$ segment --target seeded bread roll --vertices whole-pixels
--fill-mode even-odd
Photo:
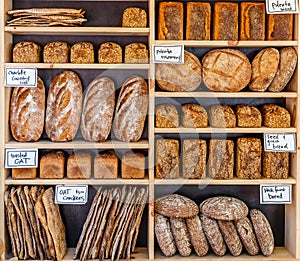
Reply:
[[[279,52],[277,49],[273,48],[269,47],[271,48],[266,48],[260,51],[255,57],[252,62],[252,72],[251,79],[249,85],[250,90],[255,91],[264,92],[269,87],[273,80],[275,76],[278,69],[279,63]]]
[[[183,7],[183,3],[179,2],[160,2],[159,5],[158,28],[158,40],[183,40],[183,20],[184,14]]]
[[[230,106],[226,105],[215,105],[210,107],[209,114],[210,124],[212,127],[221,128],[232,128],[236,127],[236,117],[234,111]]]
[[[57,42],[51,42],[45,45],[43,51],[43,59],[44,63],[68,63],[69,59],[69,52],[70,48],[68,44],[65,42],[61,42],[55,41]]]
[[[235,107],[235,111],[237,122],[237,127],[253,128],[257,128],[261,127],[262,123],[262,117],[261,113],[258,108],[245,104],[241,104],[236,106]]]
[[[241,2],[240,5],[241,12],[240,35],[240,40],[264,40],[265,38],[265,3],[245,2]]]
[[[118,158],[116,154],[113,150],[108,150],[110,151],[105,151],[101,152],[95,156],[94,161],[94,178],[97,179],[116,179],[118,176]]]
[[[29,42],[25,41],[24,42],[20,42],[15,45],[13,49],[13,62],[16,63],[40,63],[41,61],[41,48],[39,44],[33,42],[27,41]]]
[[[98,52],[98,62],[102,64],[117,64],[122,63],[122,49],[120,45],[116,43],[112,42],[105,42],[100,45]]]
[[[271,128],[287,128],[291,127],[291,116],[288,110],[282,107],[275,104],[266,104],[261,106],[261,109],[263,121],[263,126]]]
[[[12,172],[11,173],[12,179],[35,179],[37,176],[37,168],[12,168]]]
[[[159,139],[157,140],[156,141],[156,178],[168,178],[175,179],[179,178],[179,144],[178,140],[172,139]]]
[[[65,154],[61,151],[54,151],[43,155],[40,161],[40,178],[43,179],[60,179],[64,178],[65,168]]]
[[[296,68],[297,62],[297,56],[298,58],[296,51],[293,47],[283,47],[279,52],[280,59],[279,62],[279,66],[276,74],[271,84],[268,88],[269,91],[275,92],[279,92],[283,90],[286,86],[292,77]]]
[[[123,12],[122,19],[122,27],[132,27],[139,28],[146,27],[147,25],[147,14],[145,10],[141,8],[135,7],[128,7],[130,8],[126,8]]]
[[[186,40],[210,40],[210,35],[211,13],[211,8],[210,3],[198,2],[187,2],[186,5],[187,12],[186,21]]]
[[[179,127],[179,117],[177,109],[174,105],[170,104],[162,104],[157,106],[156,107],[156,115],[155,113],[156,121],[156,127],[159,128],[175,128]]]
[[[77,42],[79,43],[75,43],[71,48],[70,53],[70,61],[71,63],[80,64],[89,64],[94,63],[94,48],[92,43],[88,42]]]
[[[125,63],[140,64],[148,64],[148,50],[146,45],[142,43],[132,43],[125,46],[125,53],[124,57]]]
[[[206,141],[204,140],[200,140],[196,139],[194,140],[190,139],[186,139],[183,141],[182,160],[182,168],[183,178],[188,179],[202,179],[206,177],[206,162],[207,148]]]
[[[208,127],[208,116],[206,111],[201,105],[195,104],[186,104],[181,107],[182,113],[181,117],[182,119],[182,124],[184,127],[191,128],[204,128]]]
[[[209,147],[209,151],[208,156],[209,154],[208,165],[208,175],[210,178],[217,179],[232,179],[233,177],[234,165],[234,142],[231,140],[219,140],[211,139],[210,142]]]
[[[69,156],[67,162],[67,178],[70,179],[89,179],[91,176],[91,170],[92,158],[90,154],[91,153],[81,152],[76,152]]]
[[[238,16],[238,12],[239,6],[238,8],[238,3],[228,2],[215,2],[214,6],[213,23],[213,40],[231,40],[233,41],[238,40],[238,25],[239,21]]]
[[[278,179],[287,179],[289,175],[289,153],[287,152],[274,152],[264,151],[263,154],[263,175],[265,178]]]
[[[122,158],[121,173],[121,177],[125,179],[141,179],[145,178],[145,156],[143,153],[139,152],[130,152],[132,151],[125,153]]]
[[[243,179],[257,179],[261,178],[261,165],[262,147],[261,140],[257,138],[238,138],[237,141],[236,164],[236,177]]]
[[[293,40],[293,14],[268,14],[267,17],[267,40]]]

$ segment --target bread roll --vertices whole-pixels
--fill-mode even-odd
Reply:
[[[177,109],[174,105],[170,104],[161,104],[157,106],[156,107],[155,120],[157,129],[158,128],[175,128],[179,127],[179,115]]]
[[[16,44],[13,49],[13,53],[12,55],[14,64],[15,63],[40,63],[41,61],[41,49],[40,45],[34,42],[28,41],[24,41]]]
[[[122,49],[120,45],[116,43],[112,42],[105,42],[100,45],[98,52],[98,62],[102,64],[117,64],[122,63]]]
[[[141,8],[137,7],[128,7],[123,11],[122,20],[122,27],[132,27],[139,28],[146,27],[147,25],[147,14],[145,10]]]
[[[267,40],[293,40],[293,14],[268,14],[267,17]]]
[[[12,93],[10,105],[10,127],[12,135],[15,140],[22,142],[33,141],[37,141],[41,136],[43,132],[44,125],[45,109],[45,87],[43,82],[40,77],[37,77],[37,88],[22,87],[18,87],[14,88]]]
[[[82,108],[81,127],[81,131],[83,138],[89,141],[100,142],[105,141],[110,133],[113,117],[115,105],[115,87],[114,83],[110,78],[106,77],[100,77],[95,79],[90,83],[86,92]]]
[[[44,46],[43,53],[43,59],[44,63],[68,63],[69,59],[69,52],[70,48],[68,44],[66,42],[62,42],[57,41],[48,43]]]
[[[77,132],[80,123],[82,100],[82,89],[81,80],[75,72],[70,71],[66,70],[56,76],[51,83],[49,91],[47,100],[46,119],[46,132],[49,138],[53,141],[68,141],[73,140]]]
[[[208,127],[208,116],[206,111],[201,105],[197,104],[186,104],[181,107],[182,113],[181,118],[182,124],[184,127],[191,128],[203,128]]]
[[[124,142],[134,142],[138,141],[141,137],[143,132],[148,106],[148,86],[146,81],[142,77],[138,76],[132,76],[126,80],[123,84],[117,101],[114,120],[113,125],[113,130],[116,138]]]

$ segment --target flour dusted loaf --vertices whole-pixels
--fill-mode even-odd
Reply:
[[[37,77],[37,88],[22,87],[18,87],[14,88],[12,94],[10,104],[10,127],[13,138],[18,141],[23,142],[37,141],[41,136],[43,132],[44,125],[45,109],[45,87],[43,82],[41,78]]]
[[[214,105],[210,107],[209,112],[209,118],[210,124],[212,127],[221,128],[232,128],[236,127],[236,116],[233,109],[230,106],[226,105]]]
[[[120,92],[118,98],[116,106],[113,124],[113,130],[115,135],[118,140],[125,142],[134,142],[138,141],[141,137],[143,132],[146,116],[148,108],[148,86],[146,81],[142,77],[138,76],[132,76],[126,80],[123,84]]]
[[[268,14],[267,17],[267,40],[293,40],[293,14]]]
[[[72,140],[75,136],[79,127],[82,107],[82,86],[81,81],[79,77],[75,72],[67,70],[62,72],[55,77],[51,83],[47,99],[47,104],[45,126],[46,132],[49,138],[53,141],[68,141]]]
[[[157,129],[158,128],[175,128],[179,127],[179,116],[177,108],[174,105],[170,104],[161,104],[157,106],[156,107],[155,120]]]
[[[92,43],[88,42],[77,42],[79,43],[75,43],[71,48],[70,53],[70,61],[71,63],[80,64],[87,64],[94,63],[94,48]]]
[[[41,61],[41,49],[40,45],[34,42],[28,41],[24,41],[16,44],[13,49],[12,59],[14,63],[40,63]]]
[[[240,5],[241,12],[240,35],[240,40],[264,40],[265,38],[265,3],[245,2],[241,2]]]
[[[267,178],[276,179],[287,179],[289,175],[289,153],[287,152],[278,152],[264,151],[263,154],[263,177]]]
[[[184,50],[184,64],[172,64],[160,63],[156,64],[156,78],[158,86],[163,90],[167,91],[176,92],[186,92],[193,91],[198,88],[202,81],[201,64],[198,58],[193,54]]]
[[[126,8],[123,12],[122,19],[122,27],[131,27],[142,28],[147,26],[147,14],[145,10],[141,8],[137,7],[128,7],[130,8]]]
[[[241,90],[247,86],[251,78],[251,65],[248,58],[245,54],[238,50],[228,48],[226,49],[216,49],[212,50],[205,54],[202,60],[202,69],[203,81],[207,88],[213,91],[224,92],[237,92]]]
[[[196,203],[192,200],[184,196],[177,194],[171,194],[159,198],[155,200],[155,211],[158,213],[167,217],[178,218],[187,218],[192,217],[198,214],[199,213],[199,209]]]
[[[103,151],[96,155],[94,159],[94,178],[97,179],[116,179],[118,176],[118,158],[114,150],[109,150],[107,151]]]
[[[271,128],[287,128],[291,127],[291,116],[288,110],[282,107],[275,104],[265,104],[261,106],[262,117],[263,121],[263,126]]]
[[[61,151],[53,151],[45,154],[41,157],[40,164],[40,178],[43,179],[60,179],[64,178],[65,174],[65,154]]]
[[[205,108],[200,105],[195,103],[196,104],[186,104],[182,105],[181,110],[182,111],[181,120],[183,126],[189,128],[203,128],[208,127],[208,116],[206,111]]]
[[[238,220],[243,218],[247,216],[248,214],[248,208],[246,204],[242,201],[238,199],[233,197],[223,196],[215,196],[217,197],[212,197],[205,200],[200,204],[200,212],[209,217],[214,219],[221,220],[228,220],[226,221],[234,220]]]
[[[125,179],[141,179],[145,178],[145,156],[143,153],[136,151],[129,151],[122,156],[121,173],[121,177]]]
[[[64,42],[57,41],[48,43],[44,46],[43,53],[43,62],[46,63],[68,63],[69,59],[69,54],[70,48],[68,44],[69,43]]]
[[[252,72],[251,79],[249,84],[249,88],[253,91],[255,91],[264,92],[270,85],[273,80],[278,69],[279,61],[279,52],[277,49],[273,48],[269,47],[271,48],[266,48],[260,51],[254,58],[251,65],[252,65]]]
[[[261,113],[258,108],[255,107],[247,104],[240,104],[236,106],[235,107],[235,112],[237,123],[237,127],[253,128],[257,128],[261,127],[262,123],[262,117]]]
[[[148,64],[148,50],[146,45],[142,43],[132,43],[125,46],[124,62],[126,63],[141,64]]]
[[[279,92],[283,90],[286,86],[292,77],[296,68],[297,62],[297,54],[296,50],[292,47],[285,47],[281,49],[280,48],[279,55],[280,56],[278,69],[274,78],[271,84],[268,88],[269,91],[275,92]]]
[[[91,173],[92,157],[90,153],[84,152],[75,152],[68,157],[67,162],[67,178],[70,179],[88,179],[91,177]]]
[[[81,127],[81,131],[82,135],[85,140],[97,142],[101,142],[105,141],[110,133],[112,124],[114,111],[115,107],[115,87],[114,83],[110,78],[106,77],[98,77],[90,83],[86,92],[82,108]]]
[[[159,5],[158,28],[158,40],[183,40],[183,26],[184,16],[183,3],[179,2],[160,2]]]
[[[187,2],[186,5],[186,40],[210,40],[210,35],[211,15],[211,8],[210,3],[206,2]]]
[[[102,64],[117,64],[122,63],[122,49],[120,45],[114,42],[106,42],[101,44],[98,50],[98,62]]]
[[[35,179],[37,176],[37,168],[12,168],[12,172],[11,173],[12,179]]]

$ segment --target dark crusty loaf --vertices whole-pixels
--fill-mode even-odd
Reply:
[[[277,49],[273,48],[269,47],[271,48],[266,48],[260,51],[254,58],[251,65],[252,65],[252,72],[251,79],[249,84],[249,88],[253,91],[257,91],[262,92],[266,90],[270,85],[273,80],[278,69],[279,61],[279,52]]]
[[[251,77],[251,65],[246,55],[238,50],[228,48],[226,49],[217,49],[210,51],[203,56],[202,61],[202,69],[203,81],[206,87],[213,91],[226,92],[237,92],[241,90],[248,85]]]
[[[92,157],[90,153],[86,152],[77,152],[72,154],[68,157],[67,164],[67,178],[70,179],[88,179],[91,177],[91,173]]]
[[[94,178],[97,179],[116,179],[118,176],[118,158],[114,150],[107,150],[109,151],[105,151],[101,152],[95,156],[94,161]]]
[[[262,117],[261,113],[258,108],[255,107],[247,104],[240,104],[236,106],[235,107],[235,111],[237,123],[237,127],[253,128],[257,128],[261,127],[262,123]]]
[[[184,127],[191,128],[203,128],[208,127],[208,116],[206,111],[201,105],[197,104],[185,104],[181,107],[182,113],[181,118],[182,124]]]
[[[167,91],[178,92],[186,92],[193,91],[200,86],[202,79],[201,64],[198,58],[193,54],[184,50],[184,64],[172,64],[160,63],[156,64],[156,78],[158,86],[163,90]]]
[[[43,62],[46,63],[68,63],[69,59],[69,52],[70,48],[68,44],[66,42],[62,42],[56,41],[57,42],[52,42],[48,43],[44,46],[43,53]]]
[[[74,72],[66,70],[56,76],[51,83],[47,98],[46,121],[45,126],[46,132],[49,138],[53,141],[69,141],[74,138],[79,127],[82,107],[82,86],[81,81],[78,75]]]
[[[64,178],[65,168],[65,154],[61,151],[53,151],[43,155],[40,161],[40,178],[43,179],[60,179]]]
[[[268,14],[267,17],[267,40],[293,40],[293,14]]]
[[[70,53],[70,61],[71,63],[80,64],[87,64],[94,63],[94,48],[92,43],[88,42],[77,42],[79,43],[75,43],[71,48]]]
[[[122,63],[122,49],[120,45],[114,42],[106,42],[101,44],[98,50],[98,61],[99,63],[110,64],[117,64]]]
[[[209,118],[210,124],[212,127],[221,128],[232,128],[236,127],[236,116],[233,109],[230,106],[226,105],[214,105],[210,107],[209,112]]]
[[[148,108],[148,86],[146,81],[141,77],[136,75],[127,79],[123,84],[117,100],[114,119],[113,124],[113,130],[116,137],[118,139],[125,142],[134,142],[138,141],[141,137],[143,132],[146,116]]]
[[[186,257],[190,255],[192,251],[192,247],[189,236],[186,224],[184,218],[170,218],[171,228],[179,254],[184,257]]]
[[[293,75],[296,68],[297,62],[297,54],[296,50],[292,47],[283,47],[279,52],[280,59],[279,62],[279,66],[276,74],[271,84],[268,88],[269,91],[275,92],[279,92],[283,90],[286,86],[290,80]]]
[[[159,198],[155,200],[155,211],[160,214],[168,217],[181,218],[187,218],[192,217],[198,214],[199,210],[199,209],[196,203],[192,200],[184,196],[176,194],[171,194]]]
[[[252,209],[251,211],[250,209],[250,216],[256,236],[258,242],[262,253],[266,256],[270,256],[272,253],[274,249],[274,238],[273,234],[272,229],[268,220],[266,217],[260,210],[256,209]]]
[[[81,127],[81,131],[83,138],[89,141],[102,142],[106,140],[110,132],[112,123],[115,105],[115,87],[114,83],[110,78],[106,77],[100,77],[95,79],[90,83],[86,92],[82,108]]]
[[[128,7],[123,11],[122,20],[122,27],[129,27],[142,28],[147,26],[147,14],[145,10],[141,8],[137,7]]]
[[[41,137],[43,130],[44,126],[45,106],[45,87],[43,82],[39,76],[37,79],[37,88],[18,87],[14,88],[12,94],[10,104],[10,127],[12,135],[17,141],[25,142],[26,141],[37,141]]]
[[[276,179],[287,179],[289,175],[289,153],[287,152],[274,152],[264,151],[263,154],[263,177],[267,178]]]
[[[241,240],[249,255],[257,255],[259,251],[259,248],[254,231],[250,220],[246,217],[235,221],[236,228],[239,234]]]
[[[230,252],[233,256],[237,256],[241,254],[243,246],[236,229],[233,221],[231,221],[217,220],[218,224],[224,240]]]
[[[157,241],[161,250],[165,256],[169,257],[173,256],[176,252],[177,251],[175,242],[171,229],[170,223],[168,218],[161,215],[157,213],[155,213],[155,233]]]
[[[155,120],[157,129],[158,128],[175,128],[179,127],[179,116],[177,108],[174,105],[170,104],[161,104],[157,106],[156,107]]]
[[[209,245],[204,233],[203,228],[199,215],[196,215],[190,218],[186,218],[186,223],[190,238],[192,244],[195,251],[198,256],[204,256],[208,253],[209,247]]]
[[[217,256],[223,256],[226,252],[226,246],[216,220],[212,219],[205,215],[201,214],[200,213],[200,218],[202,223],[203,229],[207,239],[212,249]]]
[[[243,138],[237,138],[236,161],[236,177],[243,179],[257,179],[261,178],[262,148],[261,140],[257,138]]]
[[[271,128],[287,128],[291,127],[291,116],[288,110],[282,107],[275,104],[265,104],[261,106],[261,110],[263,122],[263,126]]]
[[[23,41],[25,42],[20,42],[15,45],[13,49],[13,62],[16,63],[40,63],[41,61],[41,48],[39,44],[29,41]]]
[[[228,221],[233,220],[238,220],[243,218],[247,216],[248,212],[248,208],[246,204],[242,201],[238,199],[233,197],[223,196],[215,196],[217,197],[212,197],[205,200],[200,204],[200,212],[209,217],[215,219],[220,220],[224,220]]]
[[[142,43],[132,43],[125,46],[124,62],[127,63],[142,64],[146,64],[149,62],[148,59],[148,50],[146,45]]]

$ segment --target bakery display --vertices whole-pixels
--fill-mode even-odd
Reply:
[[[70,61],[71,63],[80,64],[89,64],[94,63],[94,48],[92,43],[88,42],[78,42],[73,45],[72,46],[70,50]]]
[[[181,110],[181,122],[184,127],[189,128],[203,128],[208,127],[208,116],[206,111],[205,108],[198,104],[194,103],[188,103],[190,104],[186,104],[182,105]]]
[[[55,42],[51,42],[46,44],[43,49],[43,62],[46,63],[68,63],[69,59],[69,54],[70,48],[68,44],[69,43],[56,41]]]
[[[148,56],[149,58],[148,50],[146,45],[142,43],[131,43],[125,46],[124,61],[125,63],[134,64],[148,64]]]
[[[37,176],[37,169],[35,168],[12,168],[11,173],[12,180],[13,179],[35,179]]]
[[[248,128],[258,128],[262,126],[262,117],[261,113],[258,108],[255,107],[247,104],[240,104],[236,106],[235,106],[234,110],[235,110],[236,119],[236,123],[237,127]]]
[[[267,40],[293,40],[293,27],[294,19],[293,14],[267,14]]]
[[[121,170],[121,177],[124,179],[141,179],[145,178],[145,174],[146,164],[145,156],[143,153],[136,151],[130,151],[125,153],[122,157]]]
[[[263,154],[263,166],[262,164],[263,171],[262,173],[264,178],[279,179],[287,179],[289,176],[289,165],[290,167],[289,160],[289,153],[287,152],[278,152],[264,151]]]
[[[118,158],[114,150],[106,150],[108,151],[103,151],[97,154],[94,159],[94,178],[97,179],[114,179],[118,178]]]
[[[75,152],[68,157],[67,162],[67,168],[66,175],[68,179],[89,179],[91,176],[91,169],[92,157],[90,153],[86,152]]]
[[[102,64],[118,64],[122,63],[123,58],[122,57],[122,49],[120,45],[114,42],[105,42],[101,44],[98,50],[98,62]]]
[[[42,179],[60,179],[64,178],[65,174],[65,165],[66,157],[64,152],[60,151],[53,151],[45,154],[41,157],[40,162],[39,168],[40,170],[39,177]]]
[[[37,77],[37,88],[25,87],[15,87],[12,92],[10,103],[9,114],[9,122],[11,133],[13,137],[16,141],[23,142],[30,142],[39,140],[43,132],[44,127],[45,109],[45,102],[46,92],[43,80],[39,77]]]
[[[212,127],[221,128],[232,128],[236,127],[236,116],[233,109],[230,106],[226,105],[214,105],[210,107],[209,112],[209,120],[210,124]]]
[[[142,28],[147,26],[147,14],[145,10],[141,8],[137,7],[128,7],[123,11],[122,20],[122,27],[127,27]]]
[[[266,127],[273,128],[287,128],[291,127],[291,116],[288,110],[287,109],[282,107],[275,104],[265,104],[261,106],[262,120],[262,125]]]
[[[41,61],[41,46],[38,44],[34,42],[30,41],[24,41],[22,42],[18,42],[18,43],[14,45],[12,55],[12,61],[15,63],[40,63]]]
[[[179,127],[179,114],[177,109],[176,106],[175,106],[171,104],[161,104],[157,106],[156,105],[155,114],[155,126],[158,128],[175,128]]]
[[[160,2],[159,4],[158,27],[158,40],[183,40],[183,34],[184,12],[184,8],[183,3],[179,2]]]
[[[187,2],[186,5],[186,40],[210,40],[211,15],[211,8],[210,3],[206,2]]]

